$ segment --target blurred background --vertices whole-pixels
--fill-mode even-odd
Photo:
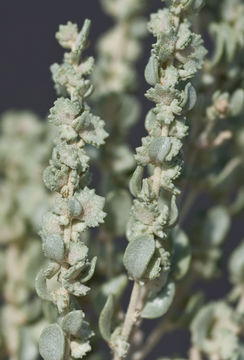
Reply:
[[[100,35],[112,25],[112,20],[103,13],[98,0],[65,0],[38,1],[28,0],[0,0],[0,31],[1,41],[0,64],[0,114],[9,108],[17,110],[28,109],[33,111],[44,119],[57,96],[54,89],[49,68],[53,62],[60,62],[64,51],[58,44],[54,36],[60,24],[65,24],[68,20],[78,23],[80,27],[86,17],[92,20],[91,41],[89,52],[95,55],[96,42]],[[143,120],[145,114],[151,105],[143,96],[147,86],[144,80],[143,72],[148,58],[151,41],[149,37],[145,41],[144,56],[138,64],[139,80],[140,78],[138,96],[143,106],[143,113],[139,123],[131,135],[129,140],[133,148],[140,144],[140,139],[144,134]],[[180,332],[166,337],[150,356],[162,355],[162,348],[165,355],[173,354],[176,350],[184,354],[189,342],[188,334]],[[199,285],[205,287],[209,299],[217,299],[224,295],[229,287],[226,271],[226,263],[223,276],[213,283]],[[244,236],[243,219],[240,217],[235,219],[224,249],[225,257],[229,254],[231,250],[240,240]],[[156,10],[162,3],[158,0],[151,0],[151,11]],[[153,322],[148,321],[145,325],[148,331],[153,327]],[[195,206],[200,207],[208,201],[204,198]],[[193,213],[188,218],[189,222]]]

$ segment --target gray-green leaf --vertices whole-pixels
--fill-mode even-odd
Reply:
[[[128,272],[133,278],[138,280],[141,279],[146,270],[153,255],[155,251],[155,241],[153,236],[146,235],[138,238],[129,243],[127,247],[125,252],[123,261],[126,268]]]
[[[78,335],[81,330],[84,317],[84,314],[82,310],[76,310],[69,313],[63,318],[61,326],[62,326],[62,328],[65,332],[74,336],[78,336]]]
[[[58,234],[51,234],[49,235],[43,239],[43,251],[46,257],[47,257],[58,262],[60,262],[63,260],[64,256],[64,250],[65,252],[64,246],[64,242],[62,237]]]
[[[149,155],[152,161],[156,163],[156,164],[160,163],[159,164],[163,162],[166,156],[169,152],[171,147],[171,142],[169,138],[165,136],[155,137],[154,139],[150,145],[149,151]]]
[[[168,310],[173,301],[173,300],[175,293],[175,286],[174,282],[170,281],[165,285],[165,286],[157,295],[150,299],[148,299],[143,309],[141,314],[142,318],[146,318],[151,319],[158,318],[164,315]]]
[[[114,299],[113,295],[109,295],[109,296],[105,305],[99,317],[99,329],[103,339],[107,341],[109,341],[111,336],[112,320],[114,312]]]
[[[224,207],[220,206],[218,206],[211,208],[208,212],[206,222],[203,231],[203,239],[206,246],[210,245],[215,246],[219,246],[223,241],[225,237],[226,236],[230,226],[230,217],[227,211]]]
[[[189,268],[191,260],[191,252],[189,240],[187,236],[184,231],[178,228],[177,228],[172,231],[173,247],[172,269],[172,271],[171,275],[175,280],[179,280],[185,276]]]
[[[64,360],[65,352],[65,339],[63,331],[60,326],[56,324],[52,324],[45,328],[42,333],[40,337],[39,344],[39,349],[40,353],[44,360]]]
[[[142,183],[143,171],[143,167],[138,165],[132,176],[129,183],[129,188],[132,195],[136,197],[138,196],[142,188]]]
[[[145,78],[148,83],[149,84],[155,86],[159,79],[159,66],[157,58],[152,54],[149,59],[148,63],[145,69]]]

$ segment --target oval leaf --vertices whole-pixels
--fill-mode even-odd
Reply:
[[[60,326],[56,324],[52,324],[44,329],[40,337],[39,344],[39,349],[40,353],[44,360],[64,360],[65,352],[65,339],[64,334]]]
[[[159,136],[161,137],[156,137],[152,142],[149,149],[149,155],[152,161],[153,161],[156,163],[162,163],[169,152],[171,147],[171,142],[169,137],[163,136]]]
[[[69,313],[63,318],[61,326],[62,326],[62,328],[65,332],[74,336],[77,336],[81,330],[84,317],[84,314],[82,310],[76,310]]]
[[[173,251],[174,251],[172,259],[172,272],[171,276],[176,280],[179,280],[185,276],[189,268],[191,260],[191,250],[189,240],[185,232],[178,228],[177,228],[172,231],[173,247]]]
[[[149,85],[156,85],[159,79],[159,66],[157,58],[152,54],[150,57],[145,69],[145,78]]]
[[[222,243],[226,236],[230,226],[230,216],[225,208],[221,206],[217,206],[210,209],[207,214],[207,218],[204,226],[203,233],[203,239],[206,246],[218,246]]]
[[[129,274],[135,279],[141,279],[143,275],[147,269],[149,263],[155,251],[155,242],[153,236],[146,235],[136,239],[129,243],[127,247],[125,252],[123,261],[126,268]]]
[[[63,260],[64,256],[65,249],[64,248],[64,242],[62,238],[59,234],[49,234],[43,241],[43,251],[46,257],[47,257],[58,262],[60,262]]]
[[[143,167],[138,165],[132,176],[129,183],[129,187],[130,191],[133,196],[137,197],[141,191],[142,187],[143,168]]]
[[[147,300],[147,301],[143,309],[141,314],[142,318],[146,318],[151,319],[158,318],[164,315],[168,310],[173,300],[175,293],[175,286],[174,282],[170,281],[165,285],[165,286],[154,298]]]
[[[113,295],[109,295],[109,296],[105,305],[99,317],[99,329],[103,339],[107,341],[109,341],[111,336],[112,318],[114,313],[114,299]]]
[[[35,284],[36,291],[38,295],[42,300],[51,301],[52,299],[51,295],[48,290],[46,282],[46,278],[43,270],[40,270],[36,277]]]
[[[185,111],[189,111],[193,109],[195,105],[197,100],[197,96],[195,88],[190,84],[192,83],[188,83],[185,87],[184,92],[184,98],[182,103],[182,107],[184,107]]]

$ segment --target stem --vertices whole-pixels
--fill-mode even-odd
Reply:
[[[153,183],[152,187],[155,193],[158,194],[160,189],[161,179],[162,170],[160,166],[156,166],[154,171],[153,178]]]
[[[127,341],[129,338],[132,331],[134,325],[138,317],[139,313],[140,310],[137,308],[137,304],[140,296],[141,288],[141,287],[138,282],[134,282],[134,286],[133,287],[129,304],[125,318],[125,319],[122,330],[122,334],[123,338]]]
[[[190,355],[189,353],[190,360],[202,360],[202,358],[200,352],[197,348],[193,347],[190,350]]]
[[[148,338],[143,348],[135,354],[132,360],[142,360],[149,354],[162,338],[166,332],[171,331],[176,328],[180,326],[179,322],[176,323],[174,319],[171,319],[173,315],[178,312],[184,302],[186,295],[190,293],[190,289],[194,283],[197,278],[197,273],[191,273],[188,278],[181,286],[179,286],[175,295],[175,300],[172,305],[169,311],[153,331]]]
[[[134,326],[138,318],[141,309],[139,308],[138,303],[140,299],[141,291],[141,287],[138,282],[134,282],[134,283],[130,299],[124,322],[122,329],[122,336],[125,341],[128,341],[132,332]],[[121,359],[119,355],[115,353],[114,356],[113,360],[121,360]]]

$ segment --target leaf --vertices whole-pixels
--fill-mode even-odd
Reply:
[[[99,329],[103,339],[107,341],[109,341],[111,336],[112,318],[114,313],[114,299],[113,295],[109,295],[109,296],[105,305],[99,317]]]
[[[173,247],[172,267],[172,271],[171,275],[175,280],[179,280],[185,276],[189,268],[191,260],[191,252],[189,240],[187,236],[184,231],[179,228],[177,228],[172,231]]]
[[[129,184],[129,188],[132,195],[136,197],[138,196],[142,188],[142,183],[143,171],[143,167],[141,166],[137,166],[136,169],[133,174],[130,180]]]
[[[214,305],[215,304],[211,303],[200,309],[200,310],[196,315],[196,316],[191,324],[192,338],[192,343],[196,345],[201,348],[205,339],[206,339],[208,333],[214,318]]]
[[[229,269],[231,277],[231,279],[233,282],[239,284],[237,283],[243,284],[244,282],[244,241],[242,241],[242,243],[235,249],[231,255],[229,262]]]
[[[65,251],[63,238],[58,234],[51,234],[49,235],[43,239],[43,251],[46,257],[47,257],[58,262],[62,262],[62,261],[64,257],[64,253]]]
[[[42,333],[40,337],[39,344],[39,349],[40,353],[44,360],[64,360],[65,352],[65,339],[64,334],[60,326],[56,324],[52,324],[45,328]]]
[[[81,214],[83,209],[81,203],[74,197],[68,201],[68,205],[69,211],[71,217],[79,217]]]
[[[88,271],[84,276],[79,279],[79,280],[81,283],[85,283],[89,281],[93,276],[96,268],[97,258],[98,257],[93,257],[88,267]]]
[[[51,301],[52,299],[51,295],[48,290],[46,282],[46,278],[43,270],[40,270],[36,277],[35,284],[36,291],[39,297],[43,300]]]
[[[169,137],[164,136],[160,136],[155,138],[150,145],[149,150],[149,155],[151,160],[157,164],[161,164],[164,160],[169,152],[171,148],[171,142]]]
[[[203,233],[203,240],[205,244],[206,247],[210,245],[213,246],[219,246],[223,241],[230,227],[230,216],[227,211],[223,206],[217,206],[210,209],[207,214],[207,218],[204,226]]]
[[[159,64],[157,59],[154,54],[152,54],[149,59],[147,66],[146,64],[145,73],[145,78],[148,84],[153,85],[154,87],[159,80]]]
[[[172,195],[171,200],[170,209],[170,213],[168,222],[167,226],[169,227],[173,227],[177,222],[179,217],[179,213],[175,195]]]
[[[105,207],[105,211],[107,215],[105,223],[107,228],[112,231],[115,235],[120,236],[124,235],[127,222],[128,222],[129,214],[131,206],[131,198],[129,194],[126,190],[116,190],[118,191],[113,191],[108,194]]]
[[[192,83],[188,83],[185,87],[184,92],[184,96],[183,100],[181,104],[182,107],[184,107],[184,110],[188,112],[189,111],[193,109],[195,105],[197,100],[197,96],[195,88],[190,84]]]
[[[50,122],[56,125],[66,124],[67,125],[71,125],[76,116],[79,114],[79,107],[75,104],[69,99],[68,99],[61,97],[56,100],[54,104],[53,108],[50,109],[50,114],[48,118]]]
[[[175,286],[174,282],[170,281],[165,285],[165,286],[156,296],[151,299],[148,299],[143,309],[141,314],[142,318],[152,319],[162,317],[168,310],[173,301],[173,300],[175,293]]]
[[[103,212],[104,202],[104,198],[95,194],[95,190],[85,187],[84,189],[76,193],[76,197],[79,202],[80,202],[83,209],[82,213],[80,217],[86,227],[95,227],[100,224],[104,222],[104,218],[106,214]]]
[[[114,278],[108,282],[106,282],[103,286],[102,284],[101,290],[102,294],[107,297],[108,296],[111,294],[114,295],[115,299],[116,299],[120,298],[126,287],[128,282],[127,275],[126,277],[125,273]]]
[[[244,90],[242,89],[237,89],[234,93],[231,98],[230,104],[230,108],[231,114],[232,116],[236,116],[240,114],[243,111],[244,107]]]
[[[141,279],[146,270],[155,251],[155,241],[153,236],[146,235],[138,238],[129,243],[125,251],[123,262],[128,272],[133,278],[138,280]]]
[[[81,330],[84,317],[84,314],[82,310],[76,310],[67,314],[63,319],[61,324],[63,331],[74,336],[77,336]]]
[[[99,146],[105,143],[104,142],[104,141],[108,136],[107,132],[104,129],[105,124],[103,120],[99,119],[101,118],[97,116],[95,116],[88,111],[84,111],[80,117],[76,119],[73,125],[80,136],[85,142],[94,146]]]
[[[19,337],[19,343],[18,354],[17,356],[18,360],[34,360],[38,359],[38,347],[36,342],[34,338],[33,337],[33,331],[31,327],[22,327],[20,328]]]

